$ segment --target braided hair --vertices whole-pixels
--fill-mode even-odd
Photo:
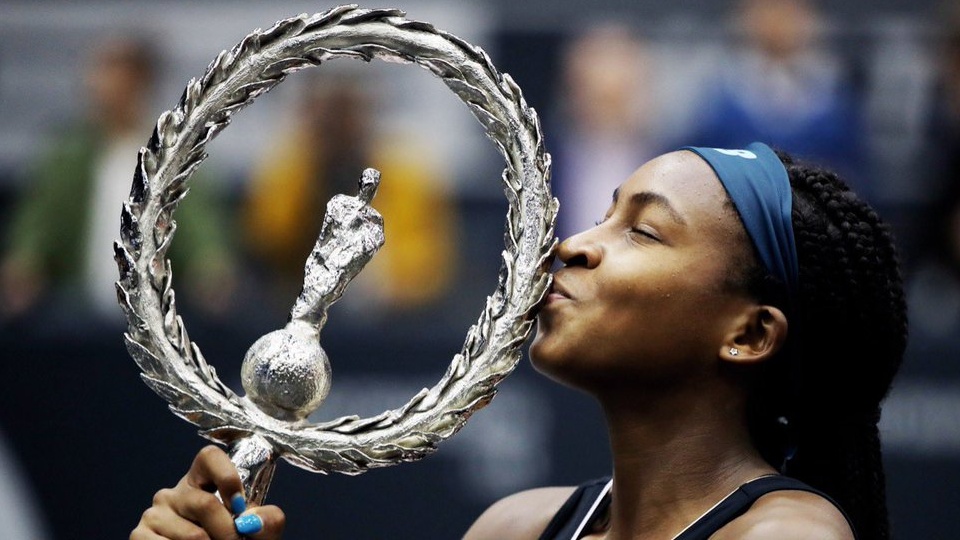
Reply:
[[[881,403],[888,393],[903,358],[907,337],[907,315],[898,255],[889,228],[868,204],[857,197],[834,172],[799,162],[783,151],[776,152],[787,169],[793,192],[792,218],[798,255],[800,292],[788,311],[789,336],[782,352],[764,367],[751,392],[748,410],[751,434],[766,459],[785,474],[801,480],[833,497],[851,518],[859,538],[884,539],[889,537],[884,473],[878,427]],[[758,266],[746,271],[747,288],[763,301],[786,308],[785,288]]]

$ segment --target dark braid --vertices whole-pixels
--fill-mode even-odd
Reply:
[[[754,275],[750,287],[761,299],[788,308],[789,337],[783,353],[766,367],[749,403],[751,430],[766,458],[785,472],[833,496],[852,519],[860,539],[885,539],[889,537],[884,474],[878,428],[880,406],[902,361],[907,339],[906,308],[898,257],[890,231],[872,208],[858,198],[836,174],[826,170],[795,162],[788,154],[777,152],[788,171],[793,191],[793,223],[799,262],[800,295],[790,306],[783,304],[782,287],[772,283],[770,277]],[[788,388],[770,381],[789,381]]]

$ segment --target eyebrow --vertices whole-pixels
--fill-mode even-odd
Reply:
[[[655,192],[645,191],[632,194],[628,203],[636,207],[657,206],[663,210],[676,222],[681,225],[687,225],[685,220],[676,209],[672,206],[667,198],[661,194]],[[613,191],[612,199],[614,203],[618,202],[620,195],[620,187]]]

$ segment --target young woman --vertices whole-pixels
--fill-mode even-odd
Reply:
[[[515,494],[490,506],[466,533],[465,539],[786,539],[883,539],[889,537],[878,427],[881,403],[889,390],[905,349],[907,321],[897,254],[886,224],[832,172],[802,165],[758,142],[744,149],[682,148],[644,164],[615,192],[611,208],[597,226],[563,242],[556,253],[563,265],[539,314],[530,356],[536,368],[550,378],[595,396],[606,416],[613,459],[613,474],[572,487],[541,488]],[[273,505],[252,509],[237,519],[210,491],[242,504],[240,480],[226,454],[214,445],[201,451],[188,473],[175,488],[160,491],[130,538],[194,538],[203,528],[211,538],[280,538],[284,514]]]

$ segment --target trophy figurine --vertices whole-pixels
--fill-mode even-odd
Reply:
[[[535,309],[549,289],[557,202],[549,188],[550,156],[544,151],[539,120],[511,78],[495,69],[485,51],[429,24],[408,19],[397,9],[364,9],[345,4],[314,15],[305,14],[281,20],[265,31],[258,29],[212,61],[202,77],[189,81],[177,106],[161,115],[147,145],[141,149],[129,196],[121,212],[120,240],[113,245],[119,269],[118,299],[127,319],[126,346],[147,385],[166,400],[175,414],[199,427],[201,436],[227,447],[242,476],[248,500],[261,505],[280,459],[313,472],[353,474],[423,458],[463,427],[470,416],[492,400],[499,384],[515,368],[532,327]],[[247,352],[240,373],[245,396],[239,396],[221,382],[189,335],[176,307],[171,264],[166,256],[176,230],[175,209],[188,192],[188,179],[206,157],[205,146],[229,124],[233,115],[296,71],[339,58],[396,61],[415,64],[430,71],[464,102],[507,162],[501,180],[508,203],[501,266],[496,288],[440,381],[416,394],[405,405],[366,419],[354,415],[314,424],[308,419],[330,390],[330,363],[319,341],[328,310],[384,242],[382,217],[371,206],[381,178],[373,168],[361,172],[356,195],[337,195],[329,201],[318,241],[306,261],[303,289],[292,307],[287,325],[258,339]]]
[[[325,323],[329,306],[340,298],[349,282],[357,275],[384,243],[383,220],[379,213],[369,205],[379,185],[380,172],[367,168],[360,179],[358,196],[335,195],[328,203],[319,238],[306,263],[303,289],[291,311],[286,327],[263,336],[249,349],[242,366],[241,381],[248,398],[262,410],[278,420],[302,421],[324,401],[330,389],[330,362],[319,342],[319,333]]]

